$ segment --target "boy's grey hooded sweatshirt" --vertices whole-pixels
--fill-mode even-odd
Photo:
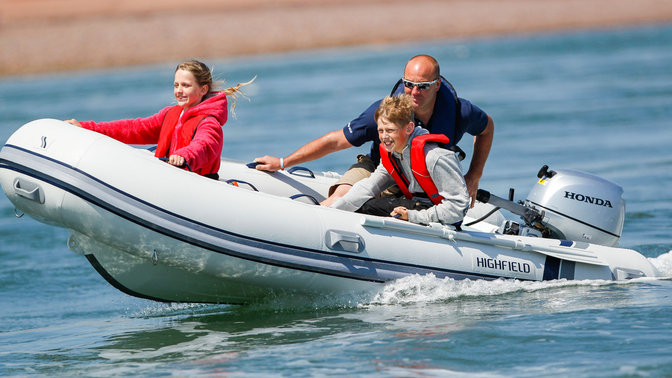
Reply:
[[[409,221],[413,223],[426,224],[433,222],[439,222],[445,224],[451,224],[461,221],[467,212],[470,202],[466,185],[457,156],[454,152],[439,147],[434,143],[426,143],[425,148],[425,159],[428,171],[440,194],[444,199],[441,203],[425,210],[408,210]],[[368,200],[383,192],[387,188],[395,184],[394,180],[381,163],[369,177],[356,183],[347,194],[333,203],[330,207],[351,211],[356,211]],[[408,187],[411,193],[424,193],[411,171],[410,164],[410,147],[413,138],[419,135],[428,134],[428,130],[416,126],[401,154],[392,152],[399,160],[404,174],[410,183]],[[427,198],[414,198],[421,201],[431,201]]]

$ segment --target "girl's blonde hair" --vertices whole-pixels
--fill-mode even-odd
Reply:
[[[374,118],[376,122],[382,117],[400,127],[407,125],[410,122],[414,122],[414,114],[412,97],[407,94],[403,94],[396,96],[388,96],[383,99],[374,114]]]
[[[208,85],[208,94],[218,91],[217,87],[222,81],[214,82],[213,79],[212,70],[203,62],[194,59],[178,64],[175,71],[184,70],[193,74],[197,82],[201,86]],[[233,87],[222,90],[226,95],[233,98],[230,110],[233,116],[235,117],[235,112],[234,112],[237,101],[237,96],[240,95],[246,98],[241,88],[252,83],[256,79],[256,75],[249,81],[244,83],[240,83]]]

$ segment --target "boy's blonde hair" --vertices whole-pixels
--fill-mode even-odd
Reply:
[[[384,118],[400,127],[407,125],[410,122],[414,122],[414,114],[412,97],[406,94],[402,94],[398,96],[388,96],[383,99],[374,114],[374,120],[378,123],[379,118]]]

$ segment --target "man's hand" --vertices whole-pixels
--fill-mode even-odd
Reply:
[[[284,158],[284,168],[315,160],[320,158],[326,155],[352,146],[346,138],[342,129],[339,129],[328,133],[321,137],[312,141],[301,147],[291,154]],[[258,163],[256,169],[264,171],[277,171],[282,169],[279,157],[268,156],[258,157],[254,161]]]
[[[474,208],[473,207],[475,203],[477,193],[479,181],[479,179],[472,176],[468,172],[464,177],[466,184],[469,196],[471,199],[470,208]]]
[[[257,170],[268,171],[272,172],[277,171],[281,169],[280,158],[275,157],[266,155],[267,156],[255,158],[254,162],[259,163],[256,167]]]
[[[492,145],[494,137],[494,122],[490,116],[488,116],[488,122],[484,131],[480,134],[474,137],[473,153],[469,169],[464,177],[469,195],[471,198],[470,208],[473,208],[476,198],[479,182]]]

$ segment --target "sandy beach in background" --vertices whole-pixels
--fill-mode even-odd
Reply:
[[[600,28],[672,22],[672,0],[501,0],[405,1],[387,0],[201,0],[194,4],[176,0],[0,0],[0,76],[143,64],[181,60],[193,57],[202,59],[327,47],[421,40],[460,38],[476,36]]]

